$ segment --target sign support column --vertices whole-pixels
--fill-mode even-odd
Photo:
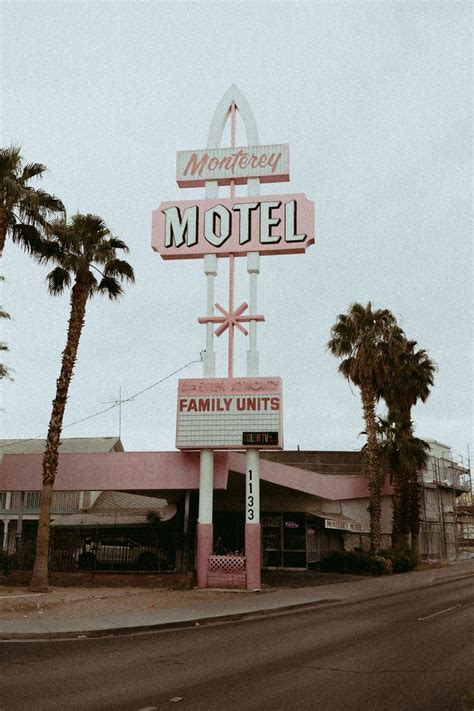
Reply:
[[[246,506],[245,545],[247,584],[247,590],[259,590],[261,586],[261,536],[260,513],[260,454],[258,449],[249,449],[246,453]],[[260,269],[260,256],[258,252],[254,252],[247,255],[247,269],[249,276],[249,316],[257,314],[257,281]],[[249,323],[249,349],[247,353],[247,376],[258,375],[259,365],[259,356],[257,348],[257,321],[252,319]]]
[[[255,118],[246,99],[233,84],[218,104],[210,125],[206,149],[179,151],[177,157],[177,183],[182,188],[205,187],[205,199],[164,201],[153,213],[152,246],[164,259],[204,259],[207,292],[205,317],[198,317],[198,322],[206,325],[206,346],[203,359],[203,378],[179,380],[176,443],[178,449],[200,451],[200,474],[196,569],[198,587],[207,587],[209,580],[209,559],[213,551],[213,504],[214,450],[246,450],[245,576],[238,572],[238,584],[253,590],[260,590],[262,558],[260,515],[260,449],[283,449],[281,377],[259,377],[259,355],[257,347],[257,323],[266,319],[257,313],[257,287],[261,255],[303,254],[314,241],[314,205],[303,193],[260,196],[260,183],[289,182],[289,144],[260,144]],[[249,280],[249,303],[234,304],[235,258],[246,255]],[[229,259],[229,296],[228,307],[215,302],[214,285],[219,257]],[[234,377],[234,329],[249,337],[246,377]],[[233,554],[211,562],[220,571],[216,579],[234,584],[236,559],[241,572],[244,562],[241,555]],[[228,329],[227,378],[215,378],[216,358],[214,348],[214,335],[220,337]],[[237,146],[237,110],[245,127],[247,142],[244,146]],[[225,126],[230,117],[230,147],[221,147]],[[236,185],[247,185],[247,197],[236,196]],[[219,197],[219,187],[230,186],[230,197]]]
[[[200,453],[200,475],[199,498],[199,508],[197,530],[196,565],[197,587],[207,588],[208,561],[213,549],[213,482],[214,454],[213,450],[203,449]],[[215,296],[214,283],[217,272],[217,255],[209,254],[204,257],[204,268],[207,284],[207,314],[213,317]],[[208,322],[206,326],[206,348],[203,361],[203,374],[206,379],[215,376],[215,360],[213,322]]]

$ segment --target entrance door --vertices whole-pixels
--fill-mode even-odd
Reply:
[[[306,535],[305,514],[301,513],[283,513],[283,567],[296,568],[307,568],[306,555]]]

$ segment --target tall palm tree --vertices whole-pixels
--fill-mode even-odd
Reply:
[[[62,354],[61,370],[56,386],[42,466],[43,482],[36,546],[36,557],[30,587],[33,592],[48,590],[48,556],[50,532],[50,518],[53,489],[58,463],[58,452],[65,408],[81,335],[85,320],[86,306],[89,298],[96,294],[106,294],[111,299],[117,299],[123,292],[121,284],[123,280],[134,282],[134,272],[129,263],[117,258],[117,250],[129,251],[126,244],[113,236],[101,218],[93,215],[75,214],[70,223],[60,221],[51,225],[50,237],[45,246],[43,260],[57,264],[47,277],[49,290],[52,295],[58,295],[72,285],[70,301],[70,314],[65,348]]]
[[[408,545],[408,534],[411,533],[411,541],[412,551],[418,555],[419,549],[420,509],[419,494],[419,476],[427,461],[429,448],[427,444],[414,436],[414,426],[411,417],[411,410],[418,401],[426,402],[434,382],[435,365],[424,349],[416,349],[417,342],[413,340],[402,340],[397,348],[390,354],[392,377],[381,386],[379,394],[386,402],[388,410],[388,420],[395,424],[395,435],[399,452],[398,463],[394,470],[395,488],[400,494],[400,505],[397,509],[397,497],[394,498],[394,523],[393,530],[394,536],[393,545],[401,547]]]
[[[37,163],[25,163],[18,146],[12,146],[8,148],[0,148],[0,255],[1,257],[7,236],[11,237],[13,241],[21,244],[27,251],[35,253],[41,246],[40,232],[47,226],[49,219],[64,211],[64,206],[59,199],[38,188],[32,187],[29,183],[33,178],[41,179],[47,169],[44,165]]]
[[[392,413],[385,418],[379,418],[378,432],[379,436],[379,451],[386,459],[390,467],[390,476],[393,489],[392,500],[393,515],[392,522],[392,548],[402,550],[407,550],[409,546],[409,536],[413,529],[419,532],[419,473],[427,464],[429,445],[421,439],[415,437],[413,433],[413,422],[401,420],[397,413]],[[414,552],[418,553],[416,543],[413,547]]]
[[[364,461],[369,483],[369,503],[371,551],[376,552],[381,546],[381,489],[383,481],[378,453],[377,434],[377,424],[375,410],[380,389],[389,376],[388,357],[395,343],[403,337],[403,333],[398,326],[392,313],[386,309],[373,310],[370,301],[366,306],[356,303],[352,304],[346,314],[340,314],[331,329],[331,337],[328,343],[329,350],[337,357],[342,359],[338,369],[346,378],[360,389],[367,441],[364,455]]]

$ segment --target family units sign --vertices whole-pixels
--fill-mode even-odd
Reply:
[[[204,447],[213,449],[272,448],[280,448],[282,443],[282,383],[280,378],[250,378],[181,379],[178,385],[178,401],[176,446],[181,449],[193,449]]]

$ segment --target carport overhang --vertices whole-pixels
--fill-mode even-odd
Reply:
[[[85,454],[60,454],[54,489],[58,491],[136,491],[163,492],[168,500],[172,498],[164,493],[199,489],[199,476],[200,456],[198,451],[185,452],[175,451],[171,452],[116,452]],[[260,459],[260,474],[262,481],[330,501],[364,498],[368,497],[367,479],[361,476],[327,475],[271,461]],[[40,491],[42,487],[42,454],[12,454],[4,456],[0,466],[0,491]],[[245,453],[218,451],[214,453],[214,489],[224,491],[228,488],[229,471],[245,476],[246,458]],[[389,495],[392,489],[387,481],[382,490],[382,495]]]

